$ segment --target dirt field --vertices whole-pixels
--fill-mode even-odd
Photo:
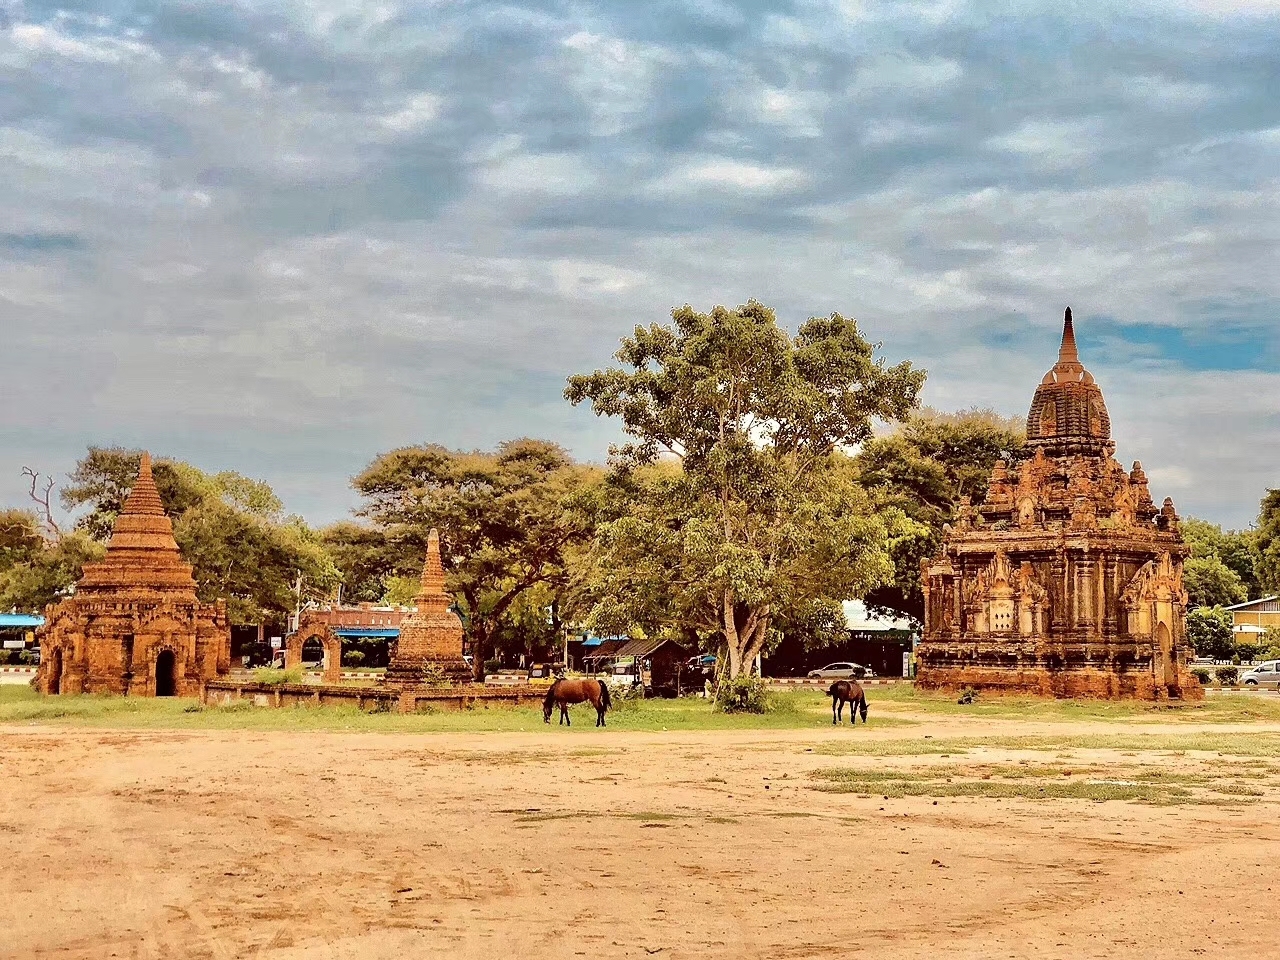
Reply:
[[[5,892],[0,957],[242,958],[591,957],[733,958],[1104,957],[1265,957],[1280,889],[1280,726],[1032,722],[928,717],[910,728],[647,732],[582,729],[485,734],[364,734],[221,731],[105,731],[45,726],[0,728],[0,888]]]

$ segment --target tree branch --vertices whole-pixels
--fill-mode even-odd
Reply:
[[[63,533],[53,516],[51,505],[51,496],[55,483],[54,477],[48,477],[45,482],[42,491],[37,492],[40,480],[41,474],[29,467],[23,465],[22,474],[30,480],[29,497],[37,506],[39,516],[46,529],[46,534],[56,540],[61,539]]]

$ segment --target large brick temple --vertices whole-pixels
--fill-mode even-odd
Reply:
[[[1068,308],[1058,360],[1036,389],[1027,420],[1027,442],[1017,463],[996,463],[985,500],[976,507],[964,499],[937,558],[922,565],[925,606],[924,634],[917,650],[919,687],[1011,690],[1063,697],[1192,698],[1202,696],[1201,685],[1186,671],[1190,650],[1185,635],[1186,594],[1182,582],[1182,562],[1187,553],[1171,499],[1155,506],[1140,462],[1127,472],[1115,458],[1110,421],[1101,390],[1081,363]]]
[[[140,696],[199,696],[203,681],[227,672],[230,665],[230,635],[224,603],[206,604],[198,600],[191,565],[183,562],[153,479],[149,455],[143,454],[138,477],[116,520],[104,559],[86,565],[73,595],[45,609],[46,624],[40,629],[41,662],[35,683],[46,694],[104,693]]]

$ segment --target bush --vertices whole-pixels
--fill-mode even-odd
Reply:
[[[344,665],[356,668],[361,666],[364,662],[366,658],[364,653],[358,650],[353,650],[349,651],[344,651],[342,659]]]
[[[494,659],[496,660],[486,660],[483,665],[484,673],[489,674],[498,673],[501,669],[501,661]]]
[[[267,667],[263,667],[253,670],[253,678],[255,682],[268,685],[297,684],[303,682],[303,670],[296,668],[283,670]]]
[[[770,711],[774,705],[761,677],[739,677],[738,679],[721,683],[717,689],[715,702],[718,709],[726,713],[749,713],[762,714]]]
[[[1216,676],[1220,683],[1224,685],[1234,685],[1237,681],[1239,673],[1238,668],[1234,666],[1222,666],[1217,668],[1216,672]]]
[[[1264,648],[1262,643],[1241,639],[1236,641],[1235,646],[1236,655],[1242,661],[1251,662],[1257,659]]]
[[[978,699],[976,691],[971,688],[965,688],[961,694],[957,701],[957,705],[973,705]]]
[[[1198,667],[1191,670],[1192,675],[1203,685],[1207,685],[1210,681],[1212,677],[1211,671],[1207,668],[1203,667]]]

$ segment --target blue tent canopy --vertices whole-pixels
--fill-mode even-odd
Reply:
[[[43,616],[12,613],[0,613],[0,629],[34,630],[45,623]]]

